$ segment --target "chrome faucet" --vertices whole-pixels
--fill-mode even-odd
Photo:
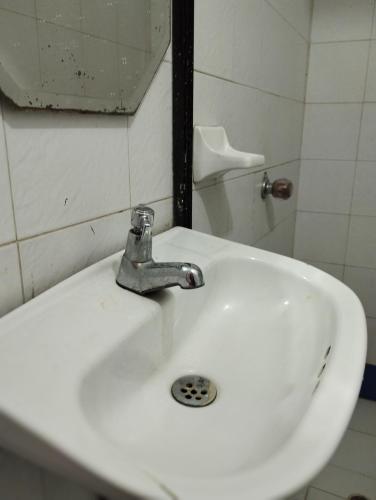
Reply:
[[[129,232],[125,252],[122,258],[116,281],[119,286],[130,290],[140,294],[146,294],[161,289],[177,285],[184,289],[192,289],[200,287],[204,285],[204,278],[201,270],[197,265],[180,262],[155,262],[152,257],[152,231],[154,220],[154,211],[149,207],[142,205],[137,205],[132,212],[131,223],[132,227]]]

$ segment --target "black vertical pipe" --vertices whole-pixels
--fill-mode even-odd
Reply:
[[[192,229],[192,164],[193,142],[193,68],[194,46],[194,0],[173,0],[172,7],[172,50],[173,60],[172,64],[173,78],[173,180],[174,205],[174,224]]]

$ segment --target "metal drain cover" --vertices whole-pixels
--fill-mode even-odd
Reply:
[[[208,379],[204,377],[196,375],[190,375],[181,377],[174,382],[171,388],[172,395],[176,401],[186,406],[193,407],[203,407],[212,403],[215,399],[217,395],[217,390],[215,385]]]

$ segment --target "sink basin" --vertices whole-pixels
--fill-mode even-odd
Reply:
[[[114,499],[249,500],[266,500],[287,498],[308,482],[327,462],[335,450],[347,426],[356,402],[362,378],[366,351],[366,329],[363,308],[353,292],[337,280],[317,269],[298,261],[182,228],[175,228],[154,239],[155,260],[191,261],[203,268],[206,286],[190,291],[172,288],[143,297],[117,287],[115,280],[121,254],[114,255],[77,274],[0,320],[0,441],[3,445],[41,464],[82,482]],[[179,386],[181,404],[172,396],[171,387],[178,378],[193,376],[210,381],[216,391],[215,401],[201,407],[208,395],[198,387]]]

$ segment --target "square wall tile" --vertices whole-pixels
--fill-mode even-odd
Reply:
[[[307,488],[303,488],[305,489],[301,490],[297,493],[291,497],[290,497],[286,500],[306,500],[307,490]]]
[[[98,496],[86,490],[82,487],[56,474],[42,470],[42,480],[44,499],[47,500],[97,500]]]
[[[366,86],[366,90],[365,99],[367,101],[376,101],[376,41],[372,41],[371,44],[369,57],[368,70]]]
[[[261,54],[261,75],[260,88],[267,90],[279,95],[303,101],[305,96],[306,69],[308,54],[308,44],[276,11],[266,3],[265,6],[266,11],[263,23],[263,38]],[[239,56],[239,54],[235,54],[234,59]]]
[[[302,151],[302,158],[307,159],[356,160],[356,158],[361,112],[361,104],[307,104],[306,107]]]
[[[255,176],[251,174],[246,176],[222,182],[210,187],[197,190],[193,192],[193,229],[209,234],[245,244],[252,244],[255,239],[253,234],[252,217],[252,202],[253,184],[255,180]]]
[[[264,237],[256,242],[253,246],[268,251],[291,257],[293,256],[294,244],[295,220],[295,214],[293,214],[274,228]]]
[[[371,499],[375,497],[376,487],[376,481],[373,479],[358,473],[340,468],[333,465],[327,465],[322,471],[312,482],[312,486],[322,491],[326,491],[335,496],[336,499],[340,498],[347,499],[352,494],[361,494]],[[364,400],[359,400],[358,404]]]
[[[268,161],[268,165],[276,165],[293,161],[301,158],[301,143],[303,127],[304,109],[304,104],[299,102],[294,101],[271,95],[267,97],[269,106],[268,113],[268,119],[265,132],[265,151]]]
[[[306,263],[311,265],[323,271],[341,281],[343,280],[344,270],[344,265],[342,265],[326,263],[311,261],[307,260]]]
[[[367,361],[369,363],[376,365],[376,318],[367,318],[368,338]],[[376,418],[374,415],[374,409],[372,415],[372,429],[373,429],[372,433],[375,435],[374,429],[376,420]],[[373,403],[374,407],[376,404],[374,401]]]
[[[172,72],[171,63],[163,62],[158,71],[153,82],[135,115],[129,118],[128,123],[129,151],[131,194],[132,205],[155,201],[172,196]]]
[[[363,100],[366,76],[368,52],[369,43],[365,41],[357,42],[317,44],[311,44],[309,67],[309,74],[307,84],[307,92],[306,101],[310,103],[341,102],[360,102]]]
[[[350,222],[348,245],[346,260],[346,264],[351,266],[366,267],[370,267],[376,269],[376,217],[352,216]]]
[[[4,114],[9,159],[13,190],[18,237],[22,238],[34,235],[125,209],[130,208],[128,162],[128,148],[126,130],[126,118],[122,116],[88,115],[69,113],[55,113],[47,111],[27,112],[7,107]]]
[[[298,209],[302,211],[325,212],[343,214],[348,214],[350,211],[353,185],[355,168],[355,162],[347,161],[303,160],[301,164],[298,199]]]
[[[295,237],[295,242],[294,257],[301,260],[309,260],[319,262],[328,263],[343,264],[345,260],[347,234],[348,230],[349,217],[344,215],[338,215],[319,213],[298,212]]]
[[[376,436],[376,402],[363,399],[359,399],[350,423],[349,428],[353,430]],[[374,329],[372,333],[376,333],[375,329],[376,325],[376,321],[369,320],[370,322],[367,321],[369,330]],[[376,494],[376,481],[373,481],[374,485],[373,492],[368,492],[367,494],[372,496],[372,495]]]
[[[194,65],[195,69],[214,75],[226,78],[231,78],[232,74],[233,49],[235,18],[236,6],[234,0],[201,0],[195,3],[195,36]]]
[[[376,178],[376,162],[358,162],[356,168],[356,172],[352,205],[351,211],[353,215],[361,215],[376,216],[376,198],[375,194]]]
[[[232,74],[232,66],[234,27],[236,0],[201,0],[195,3],[194,65],[195,69],[214,75],[226,78],[231,78]]]
[[[10,186],[8,170],[7,156],[2,117],[1,106],[0,109],[0,245],[15,240],[15,231]]]
[[[359,144],[359,150],[358,159],[366,161],[376,161],[376,136],[375,132],[376,126],[376,103],[365,103],[363,112],[360,137]]]
[[[124,212],[74,226],[20,242],[20,250],[26,300],[30,299],[56,284],[94,263],[116,252],[124,249],[128,231],[130,227],[130,210]]]
[[[266,6],[264,0],[237,0],[234,12],[234,22],[233,41],[229,42],[233,45],[231,56],[232,74],[231,80],[237,82],[260,87],[261,81],[262,45],[263,44],[266,10]],[[195,56],[200,63],[200,53],[204,48],[197,44],[198,56],[195,51]],[[201,1],[195,4],[200,5]],[[240,54],[245,56],[239,57]]]
[[[376,471],[375,467],[376,459],[376,436],[373,436],[359,432],[348,430],[330,463],[346,469],[363,474],[371,478],[376,479]]]
[[[311,38],[313,42],[337,41],[362,40],[370,38],[371,32],[374,0],[315,0],[314,3]]]
[[[310,38],[310,34],[313,0],[268,0],[271,5],[302,35],[308,42]]]
[[[344,282],[357,294],[363,305],[367,316],[372,318],[376,318],[376,270],[370,269],[369,268],[353,267],[345,266]]]
[[[7,246],[0,247],[0,316],[4,315],[22,304],[23,300],[22,294],[21,279],[19,265],[17,248],[16,244],[6,245]]]
[[[344,500],[335,495],[333,495],[330,493],[314,488],[309,488],[308,493],[306,500]]]
[[[31,463],[3,450],[0,467],[0,498],[7,500],[42,500],[43,498],[40,469]]]

